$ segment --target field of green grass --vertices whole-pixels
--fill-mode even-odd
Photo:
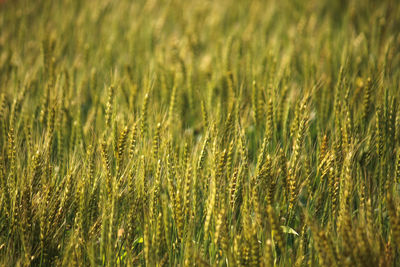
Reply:
[[[365,266],[378,267],[400,266],[400,75],[400,2],[365,0],[334,1],[326,0],[201,0],[96,0],[2,0],[0,4],[0,266]]]

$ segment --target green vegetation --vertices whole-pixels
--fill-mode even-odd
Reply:
[[[273,0],[269,1],[227,0],[216,1],[152,0],[146,1],[11,0],[0,3],[0,266],[11,266],[341,266],[400,266],[400,35],[400,4],[396,1]]]

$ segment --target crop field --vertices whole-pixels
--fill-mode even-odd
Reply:
[[[350,0],[253,0],[134,0],[0,0],[0,266],[294,266],[381,267],[400,266],[400,1]]]

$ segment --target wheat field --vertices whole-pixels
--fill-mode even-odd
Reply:
[[[400,76],[400,5],[399,1],[259,0],[191,0],[82,1],[76,0],[1,0],[0,5],[0,266],[372,266],[400,266]]]

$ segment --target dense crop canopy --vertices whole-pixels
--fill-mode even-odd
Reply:
[[[345,266],[400,266],[400,35],[400,5],[398,1],[260,0],[192,0],[85,1],[75,0],[2,0],[0,4],[0,266]]]

